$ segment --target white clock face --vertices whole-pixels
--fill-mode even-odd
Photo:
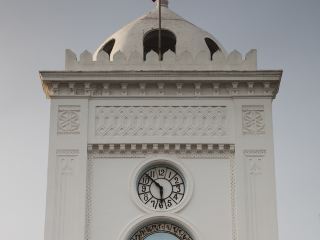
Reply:
[[[157,210],[165,210],[172,209],[180,203],[184,197],[185,191],[185,183],[182,175],[178,171],[171,167],[166,165],[157,165],[146,170],[141,174],[137,184],[137,190],[139,197],[143,204],[152,209]]]

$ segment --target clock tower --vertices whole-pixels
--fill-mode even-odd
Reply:
[[[45,240],[153,240],[157,239],[200,240],[277,240],[277,223],[272,118],[272,102],[278,92],[282,71],[276,70],[257,70],[257,50],[250,50],[244,57],[237,51],[227,52],[211,34],[195,26],[168,8],[168,1],[163,1],[157,8],[127,25],[105,40],[93,54],[85,50],[79,57],[70,50],[66,50],[65,71],[40,71],[44,92],[51,102],[47,205],[45,231]],[[158,47],[159,35],[158,20],[160,6],[162,14],[161,44],[160,53]]]

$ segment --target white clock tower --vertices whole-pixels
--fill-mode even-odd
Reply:
[[[93,54],[85,50],[79,58],[70,50],[66,51],[65,71],[40,71],[44,92],[51,101],[50,140],[45,240],[142,240],[146,239],[213,240],[277,240],[277,223],[272,118],[272,101],[278,92],[282,71],[274,70],[257,70],[256,50],[252,50],[243,57],[238,51],[227,52],[211,34],[193,25],[169,9],[167,0],[161,3],[162,14],[161,49],[161,62],[158,55],[158,8],[130,23],[108,38]]]

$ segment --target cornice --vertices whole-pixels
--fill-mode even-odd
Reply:
[[[40,71],[40,77],[47,97],[95,97],[99,98],[104,97],[254,97],[268,97],[275,98],[279,87],[282,75],[282,70],[262,70],[258,71],[81,71],[77,72],[73,71]]]

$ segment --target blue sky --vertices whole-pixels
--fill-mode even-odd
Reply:
[[[0,159],[0,213],[1,235],[3,239],[21,240],[38,240],[43,239],[48,146],[49,102],[44,96],[38,74],[39,70],[62,70],[64,65],[64,50],[69,47],[79,54],[86,49],[94,51],[104,39],[124,25],[153,8],[153,4],[151,0],[0,0],[0,77],[2,93],[0,95],[1,116],[0,121],[0,147],[2,155]],[[234,48],[244,53],[253,48],[258,49],[259,69],[284,69],[284,74],[279,95],[275,101],[273,110],[277,182],[279,230],[280,239],[300,240],[320,240],[320,167],[319,148],[320,124],[319,98],[320,80],[317,72],[320,68],[320,0],[314,0],[186,0],[170,0],[170,7],[182,16],[214,35],[230,53]]]

